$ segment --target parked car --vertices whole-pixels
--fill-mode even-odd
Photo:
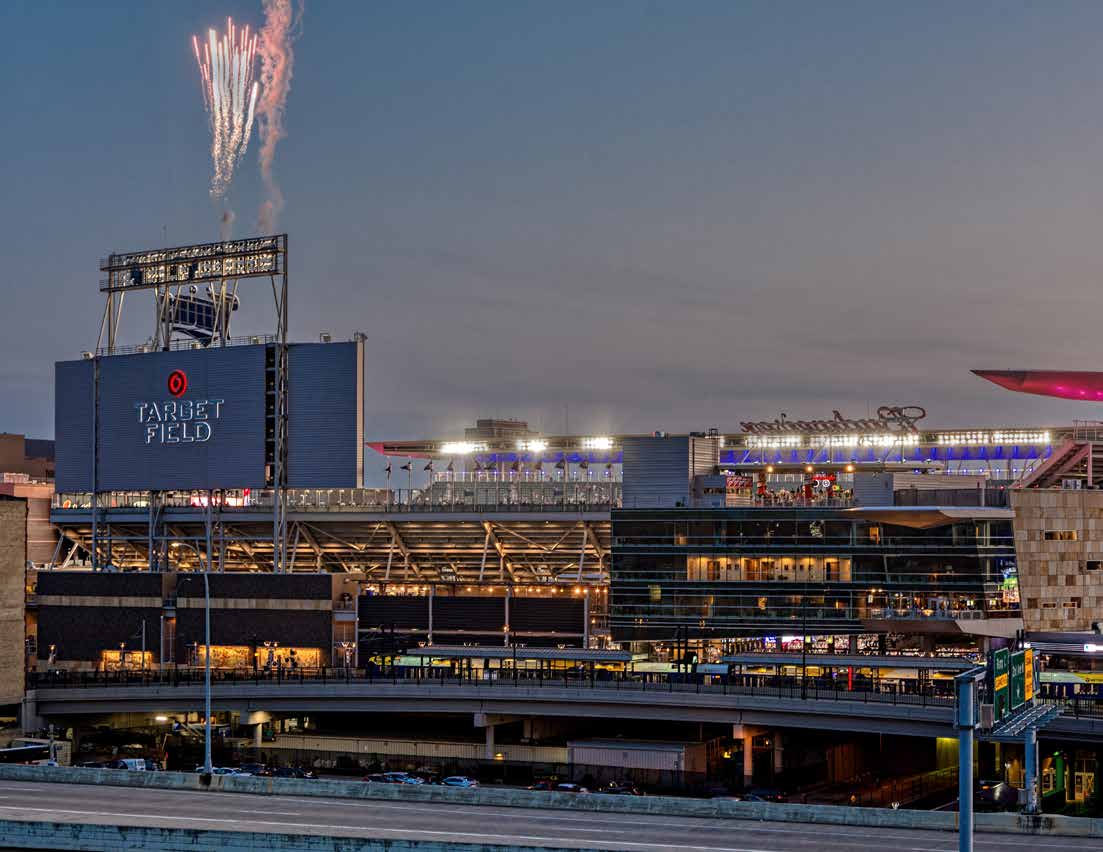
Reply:
[[[424,780],[400,771],[391,771],[387,772],[370,774],[364,778],[364,782],[377,783],[400,784],[425,784]]]
[[[614,781],[596,790],[597,793],[619,795],[629,795],[638,796],[643,795],[639,788],[629,782],[619,781]]]
[[[976,785],[974,796],[975,805],[978,810],[1013,810],[1017,808],[1019,797],[1019,790],[1006,782],[999,780],[979,780]]]
[[[554,790],[558,792],[581,794],[589,793],[589,789],[578,784],[570,783],[560,783],[555,786]]]
[[[301,767],[280,767],[273,770],[272,777],[281,778],[315,780],[319,777],[312,770],[308,770]]]
[[[533,791],[551,791],[555,789],[557,785],[556,781],[544,779],[536,781],[531,785],[529,785],[527,789]]]
[[[238,768],[241,772],[246,773],[252,776],[268,776],[272,774],[272,770],[265,765],[260,763],[244,763]]]
[[[132,771],[155,771],[160,767],[154,761],[144,758],[121,758],[110,761],[106,764],[106,768],[115,769],[120,769]]]
[[[441,784],[445,786],[463,788],[475,788],[479,787],[479,783],[476,779],[465,776],[450,776],[442,779]]]
[[[742,801],[759,802],[770,802],[779,803],[788,801],[788,795],[780,790],[769,788],[753,788],[742,795]]]

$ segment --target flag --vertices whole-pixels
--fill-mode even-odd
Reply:
[[[430,459],[423,469],[424,471],[433,472],[433,460]]]
[[[446,469],[449,473],[454,471],[454,463],[451,459]]]
[[[401,466],[399,470],[410,471],[412,470],[411,464],[412,463],[408,462]]]
[[[388,459],[388,463],[385,469],[386,477],[389,481],[392,471],[392,466],[390,461]]]

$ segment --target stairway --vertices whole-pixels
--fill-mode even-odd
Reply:
[[[1066,480],[1079,480],[1084,488],[1098,488],[1103,486],[1103,442],[1079,440],[1068,440],[1054,450],[1051,456],[1022,477],[1016,485],[1021,488],[1059,488]]]

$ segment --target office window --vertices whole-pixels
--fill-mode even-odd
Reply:
[[[1044,533],[1044,540],[1049,541],[1075,541],[1079,538],[1076,530],[1046,530]]]
[[[1099,560],[1087,560],[1085,563],[1085,567],[1087,571],[1096,571],[1100,570],[1103,565],[1103,561]]]

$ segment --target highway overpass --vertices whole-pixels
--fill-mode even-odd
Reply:
[[[607,681],[425,679],[349,679],[307,677],[278,680],[268,679],[217,681],[212,686],[212,710],[247,715],[259,712],[281,715],[327,712],[449,714],[482,714],[485,718],[566,717],[687,721],[933,737],[953,737],[953,702],[947,697],[886,692],[854,692],[808,688],[802,693],[799,685],[751,686]],[[27,692],[28,718],[36,715],[47,723],[73,717],[125,713],[159,714],[203,710],[204,689],[201,682],[74,686],[41,686]],[[1103,742],[1103,715],[1096,706],[1070,708],[1045,730],[1048,737]]]

